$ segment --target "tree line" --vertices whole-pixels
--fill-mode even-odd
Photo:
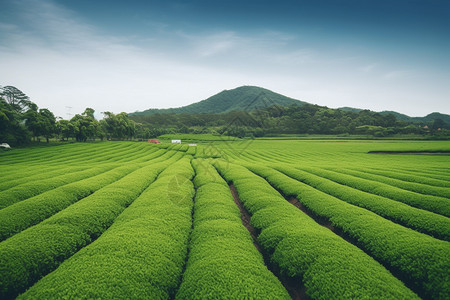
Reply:
[[[76,115],[69,120],[59,119],[49,110],[45,108],[39,108],[27,95],[17,88],[12,86],[0,87],[0,142],[6,142],[12,145],[21,145],[26,144],[32,141],[39,141],[44,137],[48,143],[51,138],[57,138],[64,141],[70,139],[82,142],[89,140],[100,139],[131,139],[135,137],[136,126],[135,122],[129,119],[127,114],[123,112],[118,114],[107,112],[103,112],[104,118],[99,121],[95,119],[94,115],[95,111],[91,108],[86,108],[84,112]]]
[[[222,134],[239,137],[261,137],[269,135],[286,134],[315,134],[350,135],[355,134],[379,137],[385,137],[397,134],[409,134],[424,135],[432,137],[448,137],[450,126],[440,119],[427,123],[408,122],[399,120],[392,114],[383,114],[367,110],[355,112],[329,108],[317,105],[307,104],[301,106],[293,105],[288,107],[272,106],[249,112],[240,111],[218,114],[190,114],[186,113],[170,114],[135,115],[129,117],[150,135],[155,136],[170,133],[203,133]]]

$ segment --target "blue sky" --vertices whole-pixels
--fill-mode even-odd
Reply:
[[[450,1],[438,0],[388,0],[242,1],[138,1],[0,0],[0,85],[13,85],[24,91],[41,107],[48,108],[65,119],[89,106],[97,111],[130,112],[152,108],[178,107],[202,100],[225,89],[230,89],[243,85],[257,85],[303,101],[335,108],[346,106],[371,109],[376,111],[393,110],[413,116],[423,116],[435,111],[450,114]]]

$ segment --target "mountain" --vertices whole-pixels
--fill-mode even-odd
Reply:
[[[303,105],[307,103],[305,102],[287,97],[264,88],[253,86],[242,86],[231,90],[225,90],[202,101],[178,108],[160,109],[150,109],[140,112],[129,113],[132,115],[149,115],[157,113],[224,113],[234,111],[247,111],[247,112],[276,105],[278,106]]]
[[[225,90],[202,101],[178,108],[160,109],[150,109],[140,112],[129,113],[130,116],[144,116],[156,114],[181,113],[194,113],[198,114],[215,113],[225,113],[233,111],[251,111],[272,106],[285,106],[296,105],[301,106],[309,103],[303,101],[297,100],[274,92],[264,88],[253,86],[242,86],[237,88],[229,90]],[[409,122],[431,123],[438,118],[450,125],[450,115],[443,114],[435,112],[423,117],[412,117],[393,111],[383,111],[378,113],[383,115],[392,114],[399,120]],[[354,112],[358,113],[364,109],[345,107],[341,107],[340,110]]]

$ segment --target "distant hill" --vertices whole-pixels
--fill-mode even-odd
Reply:
[[[160,109],[150,109],[140,112],[129,113],[132,115],[149,115],[157,113],[163,114],[164,113],[224,113],[234,111],[247,111],[247,112],[275,105],[282,106],[298,105],[301,106],[307,103],[305,102],[287,97],[264,88],[253,86],[244,86],[229,90],[225,90],[202,101],[178,108]]]
[[[301,106],[309,103],[298,100],[279,94],[264,88],[253,86],[242,86],[237,88],[229,90],[225,90],[202,101],[178,108],[160,109],[150,109],[140,112],[129,113],[130,116],[146,116],[155,114],[182,113],[206,114],[227,113],[233,111],[251,111],[276,105],[285,107],[293,105]],[[450,125],[450,115],[443,114],[436,112],[430,114],[424,117],[412,117],[393,111],[383,111],[378,113],[383,115],[392,114],[399,120],[409,122],[414,122],[429,123],[439,119]],[[338,109],[345,111],[358,112],[364,110],[359,108],[342,107]]]
[[[414,120],[412,121],[418,121],[418,119],[422,122],[429,122],[433,120],[439,119],[443,120],[446,124],[450,124],[450,115],[438,113],[439,112],[434,112],[422,118],[415,117],[411,118]]]
[[[409,122],[413,121],[413,118],[407,115],[403,114],[393,111],[383,111],[379,113],[383,115],[391,114],[395,116],[397,120]],[[421,119],[420,116],[419,119]]]
[[[378,112],[383,115],[391,114],[395,116],[397,120],[409,122],[429,123],[437,119],[441,119],[443,121],[447,124],[450,124],[450,115],[438,113],[439,112],[434,112],[427,115],[423,117],[413,117],[393,111],[381,111],[383,112]],[[340,110],[355,112],[359,112],[363,110],[363,109],[347,107],[341,107]]]
[[[359,112],[363,110],[363,109],[356,108],[346,107],[341,107],[337,109],[340,109],[338,110],[353,112]]]

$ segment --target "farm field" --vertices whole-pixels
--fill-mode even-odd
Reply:
[[[0,295],[0,299],[60,299],[64,298],[137,299],[450,299],[450,141],[251,140],[209,139],[190,136],[189,140],[198,145],[133,142],[109,142],[65,144],[0,152]]]

